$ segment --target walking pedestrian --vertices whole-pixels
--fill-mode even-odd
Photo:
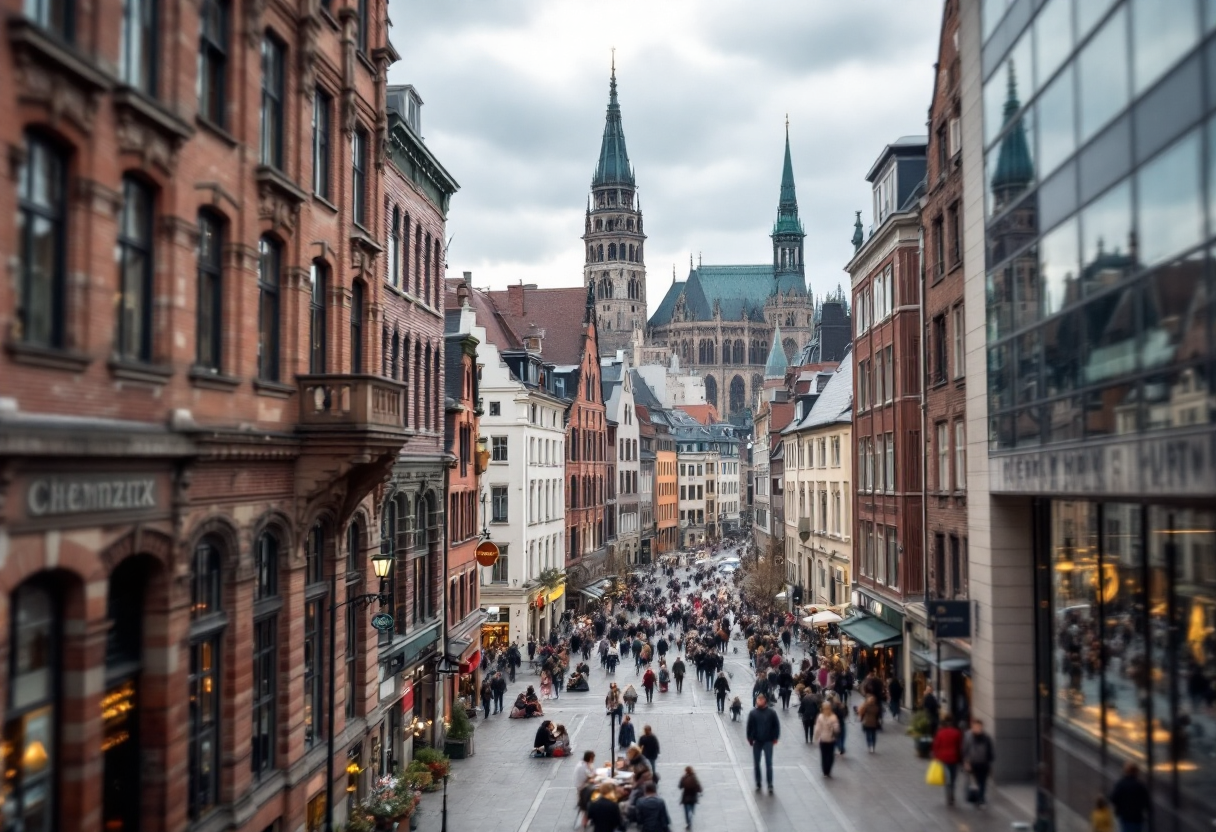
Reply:
[[[622,695],[627,711],[632,714],[634,712],[638,697],[636,689],[631,683],[626,686]]]
[[[941,726],[934,736],[931,752],[931,756],[942,764],[946,770],[946,780],[945,785],[947,806],[953,806],[955,802],[955,783],[958,766],[962,757],[962,734],[955,725],[952,717],[946,716],[941,722]]]
[[[875,753],[876,747],[877,732],[881,728],[883,711],[881,703],[875,695],[868,695],[860,707],[858,713],[865,737],[866,746],[869,753]]]
[[[502,672],[496,672],[491,683],[491,688],[494,699],[494,713],[499,715],[503,710],[503,703],[507,685],[506,681],[502,676]]]
[[[620,714],[622,709],[622,694],[616,683],[612,682],[605,699],[606,712],[610,714],[615,713]]]
[[[836,742],[840,729],[840,723],[829,701],[822,704],[820,713],[814,724],[812,740],[819,746],[821,759],[821,768],[825,778],[830,778],[834,763]]]
[[[512,684],[516,681],[516,672],[518,668],[522,663],[521,655],[517,643],[512,643],[508,649],[507,654],[507,658],[509,669],[509,679]]]
[[[799,704],[798,713],[803,725],[805,742],[809,744],[812,740],[814,724],[821,710],[822,699],[808,688],[803,694]]]
[[[686,766],[684,774],[679,783],[681,791],[681,804],[683,808],[686,821],[686,829],[691,829],[692,822],[699,796],[703,790],[692,766]]]
[[[929,720],[930,735],[936,735],[940,722],[940,702],[935,694],[931,685],[925,687],[925,691],[922,698],[922,707],[926,714]]]
[[[1110,795],[1109,800],[1119,827],[1119,832],[1140,832],[1144,829],[1150,801],[1150,795],[1147,787],[1141,779],[1139,765],[1129,762],[1124,766],[1123,775],[1116,783]]]
[[[664,800],[657,795],[656,783],[649,781],[643,785],[643,796],[635,802],[634,815],[640,832],[669,832],[671,820]]]
[[[763,755],[765,762],[765,769],[769,793],[773,794],[773,773],[772,760],[773,750],[780,738],[780,721],[776,713],[768,707],[768,697],[764,694],[759,694],[756,700],[756,706],[749,714],[746,731],[747,740],[753,751],[754,773],[757,793],[761,788],[761,773],[760,762]]]
[[[642,678],[642,685],[644,689],[648,705],[653,702],[654,689],[657,682],[657,678],[652,668],[647,667]]]
[[[488,676],[483,678],[479,691],[480,700],[483,711],[483,718],[488,718],[493,700],[493,693],[491,685],[491,680]]]
[[[762,671],[757,677],[753,687],[752,696],[753,694],[753,708],[757,703],[758,697],[763,696],[767,699],[770,692],[770,686],[766,675]]]
[[[902,701],[903,685],[897,676],[893,676],[888,683],[887,687],[891,713],[893,718],[897,720],[899,719]]]
[[[653,734],[651,725],[644,725],[642,735],[638,739],[637,744],[641,748],[643,756],[649,761],[651,771],[656,782],[660,779],[656,770],[657,759],[660,750],[659,739]]]
[[[714,688],[716,695],[717,709],[719,713],[724,713],[727,694],[731,689],[724,672],[719,672],[717,679],[714,683]]]
[[[677,689],[677,693],[681,693],[683,681],[686,671],[686,666],[682,658],[678,656],[672,667],[672,673]]]
[[[528,639],[527,646],[528,657],[530,662],[534,661],[537,647],[534,636],[530,635]]]
[[[627,713],[622,719],[621,723],[618,729],[617,743],[622,753],[636,742],[636,731],[630,717]]]
[[[962,757],[965,769],[975,783],[975,804],[978,809],[986,804],[986,786],[995,756],[995,750],[991,737],[984,732],[984,726],[979,719],[972,721],[971,731],[964,737]]]

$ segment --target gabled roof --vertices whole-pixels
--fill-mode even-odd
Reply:
[[[635,369],[629,370],[635,402],[635,407],[640,406],[657,410],[662,409],[662,404],[639,372]]]
[[[501,317],[520,340],[533,328],[545,330],[540,353],[544,361],[558,365],[581,365],[585,338],[584,328],[587,294],[583,287],[557,288],[540,288],[530,285],[512,287],[505,291],[493,291],[486,293]],[[512,308],[510,292],[522,293],[522,309]]]
[[[799,430],[852,422],[853,383],[853,361],[847,360],[840,364],[816,400],[809,412],[799,422],[792,422],[782,433],[787,433]]]
[[[703,425],[710,425],[718,421],[718,414],[714,405],[710,404],[684,404],[675,409],[683,412]]]
[[[520,349],[523,345],[522,339],[511,330],[510,326],[500,314],[487,293],[473,288],[469,294],[469,304],[476,316],[477,325],[485,328],[487,341],[493,344],[501,352],[507,350]],[[464,281],[459,278],[450,278],[445,281],[445,311],[458,310],[457,301],[457,287]]]
[[[784,273],[779,281],[775,280],[772,264],[764,265],[704,265],[691,269],[686,281],[673,283],[649,322],[651,326],[661,326],[672,322],[679,296],[684,296],[684,306],[691,314],[694,320],[709,320],[713,318],[715,301],[720,308],[723,320],[763,319],[763,308],[766,301],[776,290],[783,294],[807,295],[805,281],[796,273]]]

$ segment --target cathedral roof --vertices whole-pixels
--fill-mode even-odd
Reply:
[[[769,379],[784,379],[788,364],[781,341],[781,335],[780,326],[775,326],[771,349],[766,364],[764,378]]]
[[[687,280],[674,282],[649,322],[650,326],[662,326],[673,322],[678,299],[683,295],[684,305],[693,320],[706,321],[713,319],[715,301],[721,309],[722,320],[737,321],[752,318],[763,319],[763,309],[766,299],[774,293],[774,286],[782,294],[807,295],[806,287],[800,275],[793,273],[784,273],[778,281],[774,281],[774,271],[771,264],[759,265],[704,265],[691,269]]]
[[[773,235],[780,235],[784,234],[804,236],[804,231],[798,216],[798,210],[792,166],[788,127],[787,122],[784,158],[777,219],[773,229]]]
[[[599,160],[592,181],[592,187],[614,184],[634,185],[634,177],[628,158],[623,131],[620,106],[617,97],[615,70],[614,68],[610,80],[610,95]]]

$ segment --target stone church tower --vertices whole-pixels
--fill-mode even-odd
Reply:
[[[637,193],[634,172],[629,163],[617,95],[614,66],[610,80],[610,94],[600,155],[592,180],[583,238],[585,245],[584,284],[594,293],[598,318],[597,328],[601,354],[608,355],[630,347],[633,331],[644,327],[647,313],[643,223]]]

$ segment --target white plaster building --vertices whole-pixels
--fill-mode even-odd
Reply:
[[[614,449],[616,461],[615,545],[615,553],[625,565],[633,565],[639,563],[640,549],[640,490],[640,434],[632,383],[623,351],[618,350],[616,359],[603,359],[601,379],[607,416],[610,421],[616,423],[616,440]]]

